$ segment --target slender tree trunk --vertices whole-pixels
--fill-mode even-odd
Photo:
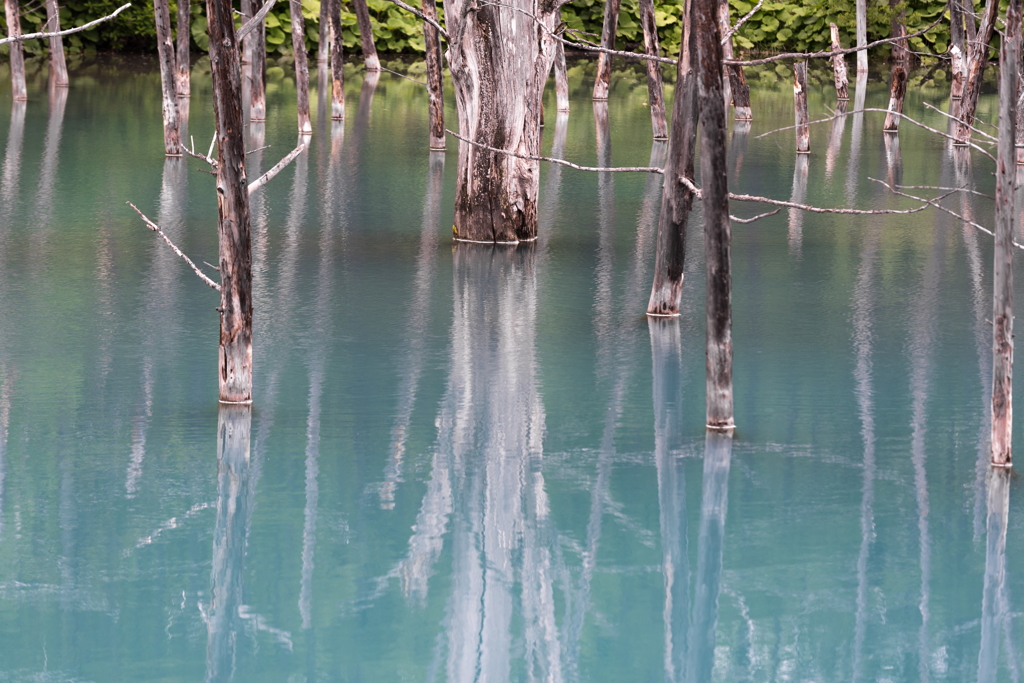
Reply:
[[[51,73],[52,84],[56,87],[69,87],[69,81],[63,45],[62,36],[49,37]],[[56,0],[46,0],[47,21],[45,30],[49,32],[61,32],[59,9]]]
[[[953,44],[950,48],[951,70],[951,100],[956,101],[956,108],[959,109],[959,102],[962,98],[966,73],[966,66],[963,54],[960,48]]]
[[[297,106],[298,129],[299,135],[311,135],[312,131],[309,101],[309,81],[308,64],[305,43],[305,27],[300,0],[289,0],[290,8],[292,39],[295,62]]]
[[[264,20],[251,34],[251,58],[250,71],[251,75],[250,98],[250,121],[261,122],[266,120],[266,96],[265,92],[266,80],[266,28]],[[263,7],[264,0],[252,0],[251,5],[254,13],[258,13]]]
[[[723,36],[727,33],[730,27],[729,4],[729,0],[717,0],[716,15],[720,35]],[[733,103],[733,98],[729,73],[729,69],[727,65],[723,65],[723,97],[727,119],[730,105]],[[723,57],[727,59],[732,57],[732,45],[730,40],[723,46]]]
[[[353,0],[353,4],[357,18],[358,25],[361,39],[364,63],[367,71],[380,71],[380,64],[375,47],[371,21],[366,0]]]
[[[667,139],[668,135],[660,62],[646,61],[648,92],[648,102],[652,120],[653,136],[654,140]],[[660,56],[653,0],[640,0],[639,5],[640,18],[643,31],[645,53],[652,56]],[[560,49],[563,44],[559,43]]]
[[[907,74],[903,66],[896,62],[892,68],[890,101],[888,107],[889,112],[886,116],[883,128],[884,132],[898,132],[907,84]]]
[[[999,116],[998,129],[998,152],[996,172],[995,235],[993,285],[993,371],[991,455],[993,465],[1010,466],[1012,461],[1012,378],[1013,356],[1013,245],[1016,119],[1016,107],[1021,41],[1021,0],[1011,0],[1006,15],[1006,28],[1000,53]]]
[[[154,7],[163,100],[162,110],[164,127],[165,153],[169,156],[181,156],[181,149],[177,95],[174,42],[171,30],[168,0],[154,0]]]
[[[1015,132],[1016,138],[1015,142],[1016,162],[1017,166],[1024,165],[1024,78],[1018,78],[1018,92],[1016,104],[1016,127]],[[1024,76],[1023,72],[1020,76]]]
[[[605,0],[605,6],[601,42],[601,46],[607,49],[615,49],[618,16],[620,7],[620,0]],[[611,68],[611,55],[607,53],[599,53],[596,79],[593,94],[593,100],[607,100],[610,88]]]
[[[809,135],[809,119],[807,93],[807,60],[803,61],[794,62],[794,73],[795,77],[794,84],[795,120],[796,130],[796,150],[798,154],[810,154]]]
[[[699,99],[702,195],[702,206],[704,215],[706,286],[706,380],[707,428],[731,430],[734,426],[732,384],[731,298],[731,231],[728,194],[726,144],[726,120],[722,90],[722,48],[715,16],[715,0],[695,0],[694,33],[697,43],[699,71],[697,78]]]
[[[956,145],[965,145],[969,142],[977,104],[985,68],[988,58],[988,44],[992,37],[998,15],[998,1],[989,0],[976,35],[970,40],[967,52],[967,71],[965,77],[965,85],[960,107],[960,118],[955,130]]]
[[[218,167],[217,172],[219,263],[221,279],[219,366],[219,399],[226,403],[247,403],[252,401],[252,283],[251,232],[248,185],[246,176],[242,105],[241,67],[230,0],[207,0],[214,109],[217,135]]]
[[[947,5],[950,16],[950,42],[951,74],[952,78],[951,87],[951,99],[960,100],[963,91],[965,43],[963,11],[960,4],[962,0],[947,0]]]
[[[332,102],[331,113],[332,120],[339,121],[345,118],[344,104],[343,59],[343,45],[342,28],[340,16],[340,8],[341,0],[323,0],[330,5],[331,43]]]
[[[750,99],[750,91],[749,86],[746,81],[744,72],[742,66],[734,64],[727,67],[728,77],[730,83],[733,105],[734,103],[734,119],[741,121],[751,121],[753,117]]]
[[[858,79],[864,74],[868,74],[868,54],[865,48],[867,41],[867,0],[856,0],[856,45],[858,49],[857,56],[857,69]]]
[[[329,67],[330,53],[330,0],[323,0],[320,6],[319,27],[319,38],[317,54],[317,61],[318,69],[325,69]]]
[[[444,118],[444,104],[442,58],[439,35],[436,29],[424,21],[424,34],[426,49],[426,65],[429,100],[430,150],[444,150],[446,146]],[[422,0],[422,10],[424,15],[436,21],[437,17],[436,6],[436,0]]]
[[[893,12],[891,20],[891,38],[900,39],[892,44],[892,58],[893,64],[901,66],[906,70],[909,66],[909,59],[908,44],[905,38],[907,34],[906,23],[906,4],[901,0],[889,0],[890,6],[890,11]],[[892,11],[903,4],[899,12]]]
[[[680,308],[684,270],[686,230],[694,196],[680,178],[694,179],[695,165],[694,156],[698,124],[698,108],[696,76],[697,59],[696,40],[693,34],[694,3],[690,2],[685,13],[674,97],[672,124],[664,173],[663,195],[657,235],[654,280],[647,310],[648,315],[661,316],[678,316]]]
[[[190,0],[178,0],[177,25],[177,54],[176,58],[177,64],[177,95],[181,98],[190,98]]]
[[[845,58],[843,55],[834,55],[832,58],[834,74],[834,80],[837,93],[837,99],[840,101],[849,101],[848,79]],[[839,37],[839,31],[838,26],[834,23],[830,23],[831,41],[831,46],[833,53],[842,49]]]
[[[555,81],[556,102],[557,112],[570,112],[569,91],[567,73],[567,68],[564,51],[564,45],[560,42],[556,40],[555,45],[554,67]]]
[[[12,81],[13,100],[18,101],[27,101],[27,91],[24,60],[22,44],[19,40],[8,44]],[[18,0],[5,0],[5,14],[8,27],[8,38],[22,35],[20,24],[20,10]]]
[[[964,21],[966,33],[966,39],[968,43],[973,43],[977,37],[977,33],[978,29],[976,23],[975,13],[973,11],[973,2],[970,0],[962,0],[966,6],[971,8],[972,11],[963,12]]]

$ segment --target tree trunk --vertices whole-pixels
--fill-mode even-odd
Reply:
[[[989,0],[976,35],[969,42],[967,53],[967,68],[964,91],[961,101],[959,122],[955,128],[956,145],[967,145],[971,137],[971,125],[973,125],[985,67],[988,59],[988,44],[992,37],[998,15],[998,1]]]
[[[460,133],[465,138],[493,148],[536,156],[540,149],[540,112],[544,84],[554,56],[554,43],[526,12],[534,12],[532,0],[513,0],[513,7],[467,4],[473,0],[445,0],[444,8],[450,36],[448,59],[455,91]],[[454,238],[459,241],[509,243],[537,238],[538,162],[491,151],[460,141],[456,192]],[[548,31],[553,31],[557,8],[538,17]]]
[[[290,10],[292,39],[295,62],[298,129],[299,135],[311,135],[312,131],[309,101],[309,78],[307,56],[305,44],[305,27],[300,0],[289,0]]]
[[[560,42],[556,40],[555,45],[554,67],[556,100],[557,112],[570,112],[569,92],[567,74],[567,68],[564,51],[564,45]]]
[[[889,0],[890,6],[890,12],[892,12],[891,23],[891,38],[899,39],[892,44],[892,58],[893,64],[901,66],[906,70],[909,66],[909,60],[908,43],[905,37],[907,35],[906,22],[906,4],[904,0]],[[899,12],[894,12],[897,7],[901,8]]]
[[[323,0],[320,6],[319,25],[319,37],[317,55],[317,61],[318,69],[325,69],[329,67],[330,53],[330,0]]]
[[[856,45],[858,49],[857,56],[857,68],[858,80],[863,73],[864,75],[868,74],[868,55],[865,47],[867,43],[867,0],[856,0]]]
[[[731,231],[729,211],[726,146],[726,120],[722,90],[722,48],[715,16],[715,0],[695,0],[694,31],[697,43],[699,71],[697,78],[699,98],[702,195],[702,205],[704,216],[706,287],[706,378],[707,428],[715,430],[734,429],[732,382],[731,301]],[[806,62],[802,66],[806,74]]]
[[[690,2],[685,12],[674,97],[672,125],[668,146],[668,155],[664,170],[664,183],[656,246],[655,273],[647,314],[655,316],[679,316],[684,270],[686,230],[694,196],[690,189],[679,180],[683,177],[693,180],[695,166],[694,155],[698,125],[698,109],[696,75],[697,58],[696,41],[693,31],[694,2]]]
[[[361,41],[364,60],[366,71],[380,72],[380,64],[375,47],[372,26],[367,5],[365,0],[353,0],[353,4],[357,18]]]
[[[181,149],[177,95],[174,42],[171,30],[168,0],[154,0],[154,7],[163,100],[162,110],[164,129],[165,153],[169,156],[181,156]]]
[[[424,34],[426,49],[426,66],[429,97],[429,116],[430,136],[429,145],[431,150],[444,150],[446,146],[444,118],[444,105],[442,59],[440,40],[437,30],[428,23],[424,21]],[[422,10],[424,15],[436,21],[437,17],[436,6],[436,0],[422,0]]]
[[[218,167],[217,172],[219,263],[221,279],[219,366],[219,399],[225,403],[250,403],[252,399],[252,286],[251,233],[248,185],[246,176],[242,105],[240,60],[230,0],[207,0],[214,109],[217,135]]]
[[[747,84],[742,66],[734,64],[728,66],[728,79],[730,83],[733,105],[734,103],[734,119],[740,121],[752,121],[752,114],[749,85]]]
[[[964,27],[964,19],[960,0],[947,0],[947,6],[950,17],[950,40],[951,74],[952,78],[951,89],[951,99],[957,100],[961,98],[963,89],[965,44]]]
[[[652,120],[653,136],[655,140],[668,139],[668,134],[660,62],[646,60],[648,91],[648,102]],[[640,0],[639,5],[640,19],[643,30],[645,53],[651,56],[660,56],[653,0]]]
[[[177,64],[177,95],[181,98],[190,98],[190,0],[178,0],[177,27],[177,54],[176,58]],[[250,44],[252,39],[249,37]]]
[[[960,48],[955,45],[950,47],[951,65],[951,100],[957,101],[956,108],[959,109],[959,102],[962,98],[966,71],[966,66],[963,54]]]
[[[15,41],[8,44],[12,81],[13,100],[18,101],[27,101],[27,91],[24,60],[22,45],[21,41]],[[8,27],[8,38],[22,35],[20,24],[20,11],[18,0],[5,0],[5,14]]]
[[[340,16],[340,8],[341,0],[324,0],[329,3],[331,31],[331,52],[332,96],[331,119],[337,121],[343,120],[345,116],[344,106],[343,59],[343,47],[342,26]]]
[[[883,128],[884,132],[898,132],[907,84],[907,74],[903,66],[896,62],[892,68],[890,101],[888,107],[889,112],[886,116]]]
[[[795,118],[796,132],[796,150],[798,154],[810,154],[809,137],[809,119],[807,93],[807,60],[803,61],[794,62],[794,72],[795,76],[794,85]]]
[[[251,75],[250,98],[250,121],[261,122],[266,120],[266,28],[264,20],[250,35],[252,39],[250,52],[251,58],[250,71]],[[251,5],[254,14],[259,12],[263,8],[264,0],[252,0]]]
[[[1024,165],[1024,79],[1018,78],[1018,92],[1016,104],[1016,127],[1015,132],[1016,138],[1015,142],[1016,154],[1016,165]]]
[[[62,36],[49,37],[51,73],[51,82],[56,87],[69,87],[69,81],[63,45]],[[46,0],[47,21],[45,31],[50,32],[61,32],[59,9],[56,0]]]
[[[1021,0],[1011,0],[1007,11],[1005,32],[1000,53],[1000,68],[998,139],[998,153],[996,170],[995,235],[993,282],[993,365],[991,459],[993,465],[1009,467],[1012,462],[1012,377],[1013,355],[1013,245],[1016,119],[1016,105],[1021,43]]]
[[[849,96],[847,70],[844,55],[838,54],[832,57],[834,76],[834,80],[837,93],[837,99],[840,101],[849,101]],[[838,26],[834,23],[830,23],[831,41],[831,48],[834,53],[842,49],[839,37],[839,31]]]
[[[607,49],[615,49],[618,16],[620,7],[620,0],[605,0],[605,6],[601,42],[601,46]],[[611,55],[603,52],[599,54],[596,79],[593,94],[593,100],[607,100],[610,88],[611,66]]]

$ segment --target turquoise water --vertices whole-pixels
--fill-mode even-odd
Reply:
[[[356,66],[346,72],[346,121],[340,126],[316,111],[311,149],[254,198],[255,399],[252,411],[221,411],[217,403],[217,297],[123,204],[131,199],[199,263],[217,260],[214,181],[195,159],[164,160],[156,65],[100,59],[74,64],[67,96],[48,97],[43,63],[31,62],[28,106],[12,106],[5,64],[0,71],[0,680],[471,681],[1020,680],[1024,552],[1019,480],[987,484],[986,406],[991,370],[991,238],[940,212],[860,217],[783,212],[733,230],[736,437],[730,441],[704,435],[703,270],[699,210],[689,235],[683,314],[678,322],[646,320],[661,177],[542,168],[540,241],[517,249],[451,245],[456,153],[428,154],[426,97],[420,85],[383,73],[375,89]],[[754,127],[730,132],[731,189],[830,206],[913,208],[868,178],[994,191],[990,160],[958,165],[943,141],[904,121],[897,150],[881,137],[882,114],[857,114],[812,128],[810,159],[798,166],[792,131],[755,138],[793,121],[786,69],[752,71]],[[579,62],[571,71],[572,113],[559,119],[549,91],[544,150],[582,164],[659,165],[665,149],[652,145],[642,69],[617,71],[603,131],[589,96],[594,65]],[[294,86],[284,67],[271,70],[266,130],[251,129],[250,177],[295,146]],[[905,112],[937,128],[946,125],[924,102],[945,108],[946,80],[922,68],[910,85]],[[209,69],[195,69],[188,134],[204,152],[213,132]],[[824,119],[835,100],[825,71],[812,73],[811,117]],[[991,226],[992,200],[964,193],[944,203]],[[867,107],[887,105],[881,76],[864,90]],[[993,122],[996,102],[986,93],[978,116]],[[732,203],[732,214],[752,217],[764,207]]]

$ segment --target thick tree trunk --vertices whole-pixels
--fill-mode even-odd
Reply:
[[[51,76],[51,82],[56,87],[68,87],[69,81],[63,45],[62,36],[49,37]],[[56,0],[46,0],[47,21],[45,31],[50,32],[61,32],[59,9]]]
[[[694,3],[690,2],[684,18],[674,97],[672,127],[668,145],[668,156],[665,164],[663,194],[657,235],[654,279],[647,314],[655,316],[678,316],[680,308],[684,270],[686,230],[694,196],[680,178],[694,179],[694,157],[698,125],[698,109],[696,75],[697,60],[696,41],[693,32]]]
[[[429,96],[429,115],[430,137],[429,145],[431,150],[444,150],[446,146],[445,133],[442,58],[439,35],[436,29],[424,21],[424,34],[426,49],[426,60],[427,80]],[[422,10],[424,15],[436,21],[437,17],[436,6],[436,0],[422,0]]]
[[[253,312],[252,289],[251,233],[248,185],[246,176],[242,105],[240,60],[230,0],[207,0],[210,41],[210,58],[212,74],[218,155],[217,184],[218,206],[219,263],[221,279],[219,366],[219,399],[225,403],[249,403],[252,399],[252,322]]]
[[[459,116],[460,135],[468,139],[493,148],[529,155],[538,155],[540,147],[540,113],[544,84],[554,56],[554,43],[526,12],[534,13],[534,3],[530,0],[513,0],[514,8],[491,5],[468,5],[473,0],[444,0],[450,38],[448,57]],[[460,241],[506,243],[535,239],[537,233],[537,204],[539,184],[539,166],[537,162],[498,153],[460,141],[456,192],[454,237]],[[548,31],[553,31],[557,8],[538,17]]]
[[[361,41],[364,63],[367,71],[380,72],[380,64],[375,47],[371,21],[366,0],[353,0],[353,4],[357,18]]]
[[[250,71],[251,75],[250,94],[250,121],[261,122],[266,120],[266,28],[264,20],[250,35],[251,39],[251,58]],[[263,8],[264,0],[252,0],[251,6],[254,13],[258,13]]]
[[[796,150],[798,154],[810,154],[809,135],[809,119],[807,93],[807,60],[794,62],[794,92],[796,139]]]
[[[164,129],[165,152],[169,156],[181,156],[181,148],[178,111],[174,44],[171,29],[168,0],[154,0],[154,7],[163,100],[162,110]]]
[[[667,125],[660,63],[648,60],[646,62],[648,89],[648,102],[652,119],[653,139],[658,140],[668,138],[668,129]],[[640,0],[639,5],[640,18],[643,31],[645,53],[652,56],[660,56],[653,0]]]
[[[22,44],[19,40],[8,44],[12,81],[13,100],[18,101],[27,101],[27,91],[24,60]],[[18,0],[5,0],[5,14],[8,27],[8,38],[22,35],[20,24],[20,11]]]
[[[331,31],[331,70],[332,78],[331,82],[332,96],[331,119],[337,121],[343,120],[345,116],[344,106],[343,59],[343,47],[342,26],[340,16],[340,8],[341,0],[323,0],[329,4]]]
[[[886,116],[883,127],[884,132],[898,132],[907,84],[907,74],[903,66],[899,63],[895,63],[892,70],[890,100],[888,107],[889,112]]]
[[[848,79],[845,58],[843,55],[834,55],[832,58],[834,74],[834,79],[838,101],[849,101]],[[842,48],[839,38],[839,31],[838,26],[834,23],[830,23],[831,41],[831,48],[833,52],[841,50]]]
[[[867,0],[856,0],[856,45],[858,49],[857,56],[857,69],[858,79],[864,74],[868,74],[868,54],[865,48],[867,41]]]
[[[605,6],[601,42],[601,46],[607,49],[615,49],[618,16],[620,7],[620,0],[605,0]],[[607,100],[610,88],[611,68],[611,55],[607,53],[599,53],[596,79],[593,94],[593,100]]]
[[[1011,0],[1006,15],[1006,29],[1000,54],[999,110],[996,179],[994,268],[993,273],[993,366],[991,455],[992,465],[1010,466],[1012,461],[1012,378],[1013,356],[1013,245],[1016,119],[1016,106],[1021,44],[1021,0]]]
[[[998,1],[990,0],[987,4],[979,27],[975,36],[969,40],[967,52],[967,66],[964,90],[960,105],[960,120],[955,128],[956,145],[965,145],[969,142],[977,104],[985,68],[988,58],[988,44],[992,37],[998,15]],[[970,20],[967,27],[970,34]]]
[[[318,69],[325,69],[329,67],[330,53],[330,0],[322,0],[320,7],[320,12],[318,28],[319,30],[319,37],[317,55],[317,61]]]
[[[554,68],[556,100],[557,112],[570,112],[569,91],[567,73],[567,68],[564,51],[564,45],[560,42],[556,41],[555,45]]]
[[[734,428],[732,380],[731,304],[731,229],[729,213],[726,146],[726,119],[722,94],[722,48],[715,16],[715,0],[695,0],[694,33],[697,43],[699,71],[697,78],[699,98],[702,195],[702,206],[704,215],[706,286],[706,380],[707,428],[725,430]]]
[[[750,99],[750,91],[749,86],[746,81],[744,72],[742,66],[734,64],[728,66],[728,78],[731,88],[732,99],[734,106],[734,119],[738,121],[751,121],[753,117]]]
[[[190,98],[190,0],[178,0],[177,25],[177,34],[176,38],[177,48],[176,60],[177,64],[177,95],[181,98]]]
[[[309,81],[308,64],[305,43],[305,27],[300,0],[289,0],[290,10],[292,39],[295,62],[297,106],[298,131],[300,135],[311,135],[312,131],[309,101]]]

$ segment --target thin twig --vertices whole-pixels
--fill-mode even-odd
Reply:
[[[776,133],[794,129],[798,127],[798,125],[791,125],[766,132],[756,136],[753,138],[756,140]],[[833,112],[833,116],[823,119],[812,121],[805,125],[813,125],[815,124],[833,121],[840,116]],[[846,114],[842,114],[844,117]]]
[[[220,268],[209,263],[205,261],[203,263],[210,268],[219,272]]]
[[[762,6],[765,0],[759,0],[753,9],[737,22],[733,27],[728,30],[721,40],[721,44],[725,45],[731,38]]]
[[[265,145],[245,152],[246,155],[252,154],[256,152],[271,148],[271,145]]]
[[[897,184],[894,186],[903,189],[926,189],[940,191],[951,191],[965,192],[995,201],[995,198],[991,196],[966,187],[953,188],[938,186],[914,185],[901,185]]]
[[[901,118],[906,120],[913,124],[938,135],[957,142],[956,138],[948,134],[925,125],[915,120],[904,114],[893,112],[887,109],[875,108],[866,108],[850,113],[857,113],[857,111],[888,113],[898,114]],[[967,142],[970,147],[982,153],[995,163],[996,159],[993,155],[973,142]]]
[[[250,195],[268,182],[296,158],[302,152],[307,148],[307,142],[300,137],[299,145],[274,166],[263,175],[251,183],[248,187],[248,192]]]
[[[384,67],[380,67],[381,70],[411,81],[419,84],[427,88],[427,83],[405,75],[395,71],[388,69]]]
[[[257,28],[259,24],[263,21],[275,4],[276,0],[267,0],[259,12],[251,19],[243,24],[236,33],[236,40],[240,42],[244,37]]]
[[[174,251],[178,255],[183,258],[196,274],[209,286],[219,292],[221,288],[218,284],[204,274],[189,257],[184,254],[167,236],[160,228],[147,217],[132,203],[129,201],[125,203],[134,209],[150,229],[157,233]]]
[[[198,153],[193,150],[188,149],[187,147],[183,147],[184,150],[188,155],[206,162],[214,169],[218,169],[218,162],[215,160],[199,152]]]
[[[423,20],[435,28],[445,39],[445,40],[450,42],[448,32],[435,20],[428,17],[418,10],[412,7],[401,0],[390,0],[390,1]]]
[[[128,2],[110,14],[77,27],[55,32],[44,32],[7,37],[9,38],[0,39],[0,45],[16,42],[63,36],[87,30],[101,23],[113,18],[132,5]]]
[[[959,123],[963,124],[966,123],[959,118],[945,112],[925,101],[924,106],[935,111],[943,116]],[[974,127],[975,126],[967,125],[971,130],[997,143],[997,138]]]
[[[760,219],[774,215],[780,212],[782,208],[778,208],[773,211],[767,212],[750,218],[744,219],[730,215],[730,221],[743,224],[750,224]]]

